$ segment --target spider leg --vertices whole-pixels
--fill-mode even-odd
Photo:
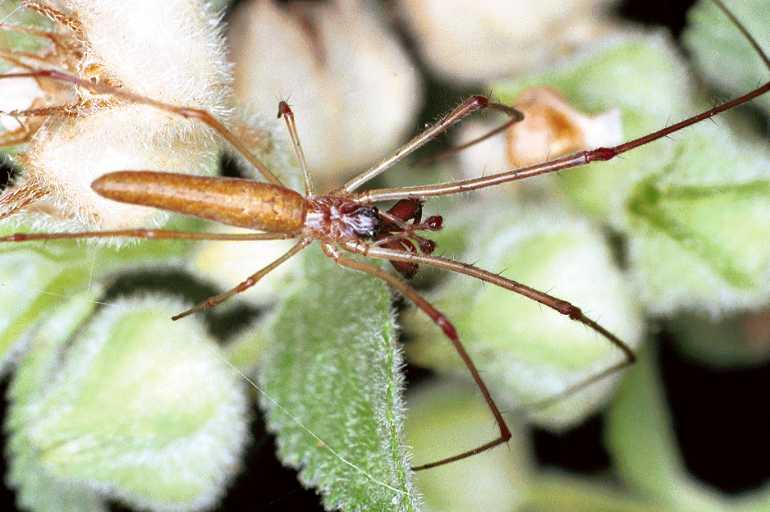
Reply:
[[[178,320],[191,314],[215,307],[235,295],[241,293],[255,285],[256,283],[281,264],[300,252],[310,243],[310,239],[302,239],[294,245],[284,254],[228,291],[212,296],[195,306],[172,317],[172,320]]]
[[[371,257],[384,260],[427,265],[467,275],[506,289],[542,304],[590,328],[615,346],[624,355],[622,360],[566,388],[557,394],[543,400],[524,405],[528,409],[545,407],[574,394],[590,385],[603,379],[633,364],[636,360],[636,355],[630,346],[600,324],[584,314],[580,308],[568,302],[517,282],[468,264],[436,256],[414,253],[367,245],[350,243],[346,246],[348,250]]]
[[[497,129],[501,131],[510,125],[523,119],[523,115],[517,110],[509,106],[494,102],[490,102],[486,96],[473,96],[467,99],[435,124],[422,132],[394,152],[391,156],[387,157],[368,170],[351,179],[342,187],[342,191],[349,193],[355,190],[364,184],[393,166],[399,161],[433,139],[470,114],[487,108],[500,111],[512,117],[503,127]]]
[[[263,233],[232,234],[148,229],[136,229],[97,231],[46,233],[16,233],[0,237],[0,243],[11,242],[21,242],[41,240],[83,239],[94,238],[108,238],[117,237],[153,240],[199,240],[222,241],[245,241],[290,239],[294,236],[285,234]]]
[[[511,437],[511,432],[507,424],[474,363],[461,341],[455,328],[448,319],[412,287],[398,277],[387,272],[376,266],[341,256],[338,250],[329,244],[324,244],[322,247],[325,254],[334,260],[338,265],[373,275],[382,280],[410,300],[440,327],[471,374],[474,381],[481,392],[498,425],[500,432],[499,437],[489,442],[477,447],[443,459],[413,467],[414,471],[427,469],[443,465],[470,457],[483,452],[508,441]]]
[[[461,152],[473,146],[483,142],[507,130],[508,128],[524,119],[524,114],[518,110],[508,106],[512,112],[505,112],[511,117],[506,122],[494,128],[490,129],[485,133],[459,145],[452,146],[438,153],[419,160],[414,164],[417,166],[422,166],[433,163],[448,158]],[[494,104],[495,107],[500,104]]]
[[[279,106],[278,118],[283,118],[285,122],[290,135],[294,152],[303,173],[305,188],[305,196],[309,196],[313,194],[313,186],[311,177],[308,168],[305,156],[300,141],[299,135],[297,130],[293,111],[285,101],[280,101]]]
[[[248,160],[259,172],[266,179],[274,185],[285,186],[264,163],[251,153],[244,143],[230,130],[207,111],[197,108],[172,105],[117,88],[104,83],[94,83],[61,71],[48,69],[24,72],[15,72],[0,74],[0,79],[25,78],[48,79],[71,84],[88,90],[96,94],[108,94],[138,104],[147,105],[179,116],[188,119],[195,119],[205,124],[215,131]]]

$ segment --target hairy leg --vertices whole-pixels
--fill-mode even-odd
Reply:
[[[497,110],[510,116],[510,120],[503,127],[496,129],[501,131],[510,125],[523,119],[523,114],[511,107],[499,103],[491,102],[484,96],[471,96],[435,124],[422,132],[398,149],[390,156],[379,162],[373,167],[348,181],[341,189],[347,193],[352,192],[364,184],[393,166],[402,159],[415,151],[472,113],[485,109]]]
[[[448,319],[412,287],[399,278],[373,265],[341,256],[337,249],[325,243],[323,247],[324,252],[338,264],[344,267],[370,274],[382,280],[410,300],[429,317],[434,321],[447,337],[469,371],[474,381],[481,392],[498,425],[500,432],[499,437],[485,444],[450,457],[413,467],[412,470],[423,470],[443,465],[476,455],[508,441],[511,436],[511,432],[490,393],[479,372],[461,341],[455,328]]]
[[[471,140],[461,144],[447,148],[447,149],[436,154],[419,160],[415,163],[415,167],[434,163],[457,154],[471,147],[487,140],[505,131],[514,124],[523,120],[524,116],[519,110],[514,110],[518,115],[512,117],[504,123]]]
[[[312,181],[307,164],[303,149],[302,148],[297,130],[293,111],[285,101],[281,101],[279,104],[278,118],[283,118],[285,122],[290,135],[294,152],[303,173],[305,188],[305,197],[313,195],[314,191]]]
[[[590,385],[618,372],[636,361],[636,355],[629,345],[598,323],[584,314],[580,308],[568,302],[517,282],[468,264],[441,257],[407,252],[361,244],[350,244],[345,247],[354,252],[378,259],[417,264],[423,264],[467,275],[506,289],[542,304],[588,327],[619,349],[623,356],[622,360],[566,388],[557,394],[537,402],[523,405],[528,409],[548,406],[585,388]]]
[[[257,272],[253,274],[233,288],[223,293],[212,296],[192,308],[187,310],[172,317],[172,320],[178,320],[191,314],[215,307],[233,296],[242,292],[250,288],[270,272],[289,259],[303,250],[311,241],[307,239],[302,239],[294,245],[284,254]]]

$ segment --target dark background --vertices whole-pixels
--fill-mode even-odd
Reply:
[[[757,487],[770,478],[770,415],[764,402],[764,392],[770,389],[770,364],[739,370],[715,370],[692,363],[672,347],[665,325],[661,325],[657,336],[660,348],[658,352],[667,396],[673,416],[676,434],[686,466],[695,478],[726,493],[737,493]],[[294,470],[284,469],[274,456],[273,437],[266,433],[260,416],[256,414],[252,427],[252,440],[245,459],[245,467],[233,484],[219,510],[234,511],[257,509],[264,510],[321,510],[316,493],[299,487]],[[536,458],[543,465],[591,475],[600,475],[610,470],[610,461],[602,443],[602,417],[598,415],[560,436],[535,429],[531,431]],[[624,18],[651,26],[667,26],[677,37],[685,24],[685,12],[693,2],[626,0],[616,9]],[[423,113],[421,122],[428,122],[439,113],[456,105],[459,98],[472,91],[459,91],[426,72],[426,96],[433,100]],[[244,310],[235,310],[225,318],[216,314],[209,316],[214,332],[222,325],[232,324]],[[0,486],[0,510],[15,510],[13,490]],[[410,366],[406,372],[411,383],[426,378],[431,372]],[[147,283],[148,287],[173,287],[185,275],[169,275],[164,283]],[[0,474],[7,474],[5,460],[0,457]],[[0,386],[0,393],[6,396],[7,378]],[[403,32],[402,37],[409,48],[414,46]],[[196,295],[203,296],[207,290],[197,290]],[[0,414],[6,412],[4,402]]]

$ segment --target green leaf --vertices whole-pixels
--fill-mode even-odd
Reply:
[[[489,511],[502,510],[514,511],[522,502],[531,478],[532,471],[526,436],[520,424],[509,416],[507,420],[513,437],[506,443],[483,453],[460,461],[416,473],[414,483],[423,496],[426,510],[447,512],[454,511],[485,510]],[[436,461],[479,446],[496,438],[500,434],[488,408],[477,392],[475,385],[458,381],[445,380],[438,383],[422,386],[408,394],[409,412],[407,426],[409,444],[413,447],[415,460],[418,464]]]
[[[0,317],[0,373],[4,372],[15,353],[23,347],[24,336],[39,320],[43,319],[48,311],[56,307],[64,299],[87,286],[88,278],[87,270],[78,266],[68,267],[57,263],[48,251],[40,250],[19,250],[5,253],[0,247],[0,310],[4,313]]]
[[[689,24],[683,35],[684,44],[689,49],[700,72],[723,91],[735,95],[744,94],[770,78],[770,71],[755,50],[737,28],[711,0],[701,0],[688,13]],[[768,52],[767,37],[767,29],[770,24],[770,0],[742,0],[738,2],[726,2],[727,6],[746,28],[757,40],[764,51]],[[770,95],[766,94],[754,101],[770,115]]]
[[[85,291],[74,296],[47,317],[45,323],[37,328],[30,342],[30,349],[15,372],[8,396],[11,405],[7,414],[5,426],[8,437],[6,451],[10,465],[7,480],[16,490],[18,507],[35,512],[106,512],[108,508],[101,497],[94,491],[78,484],[58,479],[45,470],[39,459],[39,454],[30,438],[29,426],[40,413],[39,402],[54,371],[63,346],[85,318],[91,314],[96,305],[95,298],[99,295],[94,291]]]
[[[3,314],[0,318],[0,375],[7,368],[7,364],[23,345],[26,334],[58,304],[75,294],[104,282],[111,276],[131,265],[154,265],[179,261],[192,245],[188,242],[160,242],[154,241],[132,244],[120,249],[87,245],[71,241],[32,242],[0,244],[0,310]],[[10,219],[0,223],[0,236],[31,230]],[[175,224],[180,229],[190,228],[198,224],[178,219]]]
[[[606,443],[617,471],[626,484],[650,499],[654,499],[674,510],[689,511],[693,510],[706,511],[733,510],[728,506],[726,498],[691,479],[684,468],[676,443],[655,363],[656,351],[648,346],[621,386],[617,397],[607,416],[606,431]]]
[[[247,434],[247,398],[235,374],[201,324],[193,319],[173,323],[169,317],[185,308],[178,302],[156,297],[124,299],[103,310],[91,321],[63,356],[56,369],[48,373],[48,382],[21,427],[40,468],[57,481],[76,484],[110,497],[115,497],[135,506],[152,510],[197,510],[209,507],[218,500],[237,467]]]
[[[513,407],[553,397],[568,387],[621,360],[623,354],[605,339],[583,325],[540,304],[514,293],[469,277],[452,274],[429,298],[455,324],[465,345],[498,399]],[[471,249],[462,258],[491,271],[572,302],[634,348],[641,339],[642,322],[638,308],[600,233],[585,220],[553,204],[522,204],[518,206],[488,201],[464,212],[467,217],[490,219],[472,235]],[[415,309],[402,316],[404,328],[416,338],[408,347],[410,358],[419,364],[469,378],[467,370],[433,323]],[[614,378],[593,385],[586,390],[532,415],[538,423],[554,428],[565,427],[585,417],[601,405],[612,389]],[[505,215],[494,214],[505,210]]]
[[[608,490],[609,485],[598,485],[587,481],[564,475],[547,474],[537,479],[530,487],[527,505],[523,510],[535,510],[539,512],[561,512],[565,511],[576,512],[671,512],[670,508],[662,507],[660,503],[646,501],[617,491]]]
[[[560,66],[546,72],[520,79],[493,84],[493,92],[506,102],[514,103],[518,95],[526,88],[536,86],[554,87],[574,108],[587,113],[596,114],[619,108],[622,116],[623,138],[627,140],[646,134],[694,112],[692,81],[685,71],[687,67],[676,51],[670,39],[659,34],[655,35],[634,34],[602,41]],[[626,227],[625,200],[638,181],[669,161],[674,150],[671,140],[665,139],[625,154],[612,161],[591,164],[560,173],[556,185],[587,214],[620,230]]]
[[[606,443],[619,472],[627,483],[649,495],[663,494],[676,495],[676,488],[684,473],[683,464],[678,454],[669,416],[663,400],[663,393],[654,363],[655,351],[649,347],[640,356],[639,360],[629,372],[607,416]]]
[[[284,463],[300,469],[300,479],[305,485],[318,488],[327,509],[358,510],[416,510],[419,502],[412,487],[408,458],[403,447],[402,358],[398,348],[388,289],[380,282],[360,273],[341,269],[313,247],[305,252],[305,276],[297,281],[277,313],[270,332],[260,378],[264,391],[262,403],[267,413],[270,428],[277,433],[279,455]]]
[[[770,298],[770,212],[770,150],[765,141],[740,137],[730,131],[727,123],[702,124],[688,130],[687,137],[676,143],[676,153],[669,163],[637,185],[627,203],[632,223],[629,234],[632,274],[640,291],[640,298],[653,313],[667,313],[679,309],[701,309],[713,313],[766,304]]]

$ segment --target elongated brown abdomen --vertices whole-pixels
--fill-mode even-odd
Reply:
[[[276,233],[297,233],[303,228],[306,209],[306,199],[299,194],[287,188],[244,179],[217,177],[204,177],[181,174],[146,171],[121,171],[104,175],[92,183],[92,189],[102,196],[120,202],[148,206],[219,222],[225,224]]]

